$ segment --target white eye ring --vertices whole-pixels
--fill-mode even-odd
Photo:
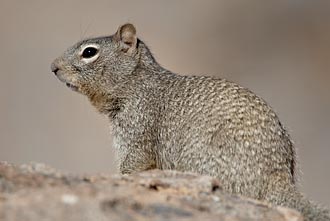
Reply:
[[[94,62],[99,56],[100,55],[99,50],[100,46],[96,44],[88,44],[81,48],[79,55],[80,56],[82,61],[87,64],[88,63]]]

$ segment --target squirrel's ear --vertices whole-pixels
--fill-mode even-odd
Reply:
[[[136,31],[135,27],[131,24],[127,23],[119,27],[115,35],[115,39],[120,42],[123,47],[123,51],[124,51],[129,54],[130,54],[135,50],[137,43]]]

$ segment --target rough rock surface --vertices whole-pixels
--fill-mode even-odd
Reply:
[[[105,220],[118,221],[125,221],[154,220],[158,221],[173,220],[202,220],[243,221],[256,220],[297,221],[302,219],[299,213],[291,209],[280,207],[274,207],[258,201],[227,194],[221,190],[221,183],[214,178],[188,173],[155,170],[127,176],[111,175],[80,175],[65,174],[42,164],[32,164],[16,166],[0,161],[0,220],[11,221],[39,221],[58,220],[101,221]]]

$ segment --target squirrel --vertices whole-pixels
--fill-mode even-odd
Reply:
[[[266,201],[274,205],[286,206],[300,211],[308,221],[330,220],[329,211],[311,202],[298,190],[297,175],[296,150],[288,133],[271,107],[261,98],[246,88],[225,79],[206,76],[183,76],[172,72],[164,68],[157,62],[145,43],[138,38],[134,25],[128,23],[119,27],[116,33],[109,36],[86,39],[75,44],[51,64],[51,71],[71,89],[87,96],[94,107],[109,118],[112,128],[114,146],[119,163],[119,171],[124,174],[154,169],[186,171],[209,175],[220,179],[224,188],[227,192]]]

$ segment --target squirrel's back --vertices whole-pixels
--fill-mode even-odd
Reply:
[[[165,98],[160,103],[161,109],[158,128],[158,168],[165,169],[173,169],[185,171],[191,171],[218,177],[225,182],[226,187],[230,192],[243,194],[261,200],[265,194],[260,190],[260,186],[267,185],[267,174],[277,171],[283,171],[288,174],[293,183],[295,182],[295,150],[287,132],[270,106],[262,99],[247,89],[227,80],[210,77],[194,76],[169,76],[169,80],[164,82],[168,85]]]

